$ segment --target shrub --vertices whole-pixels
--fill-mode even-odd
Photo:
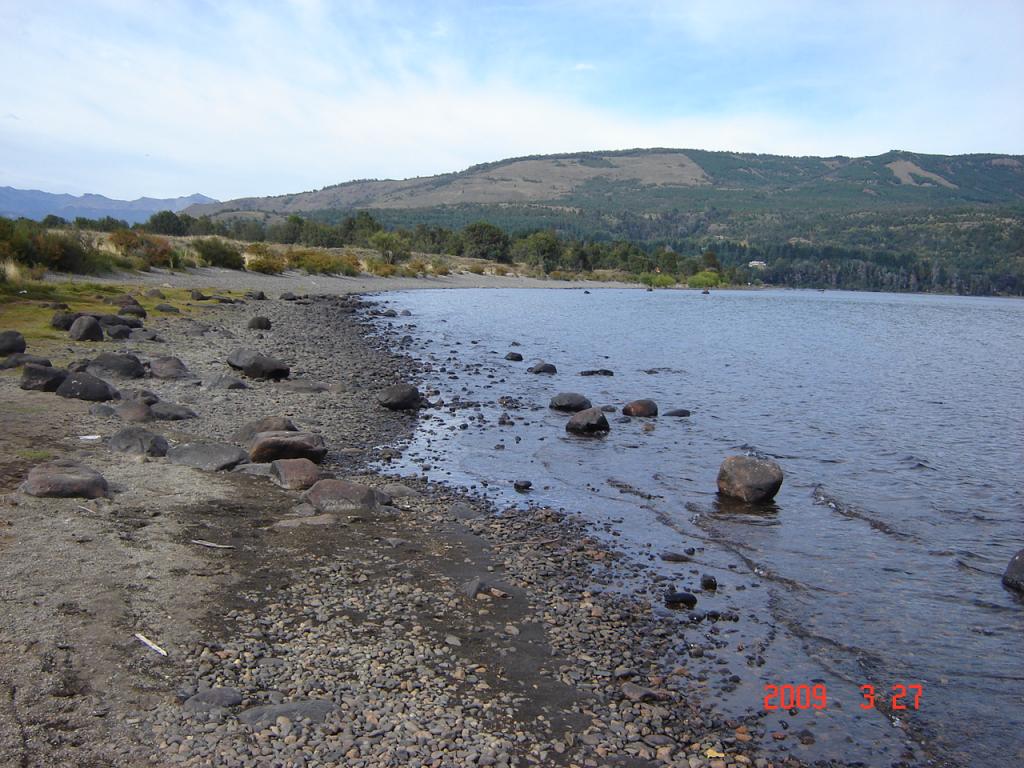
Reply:
[[[293,268],[302,270],[309,274],[341,274],[349,276],[354,276],[360,274],[360,267],[359,260],[352,254],[346,253],[337,255],[324,251],[309,249],[292,249],[286,255],[288,264]]]
[[[258,254],[248,258],[245,263],[246,269],[250,271],[266,274],[281,274],[287,267],[287,260],[282,256],[271,254]]]
[[[677,281],[673,276],[666,274],[656,274],[651,284],[654,288],[666,288],[674,286]]]
[[[692,288],[708,288],[717,286],[720,281],[720,276],[716,271],[710,270],[705,270],[688,278],[688,285]]]
[[[443,276],[451,274],[448,260],[442,257],[436,257],[431,260],[430,268],[432,273],[436,275]]]
[[[510,271],[508,267],[502,264],[496,264],[494,267],[494,274],[500,276],[504,276],[508,275]]]
[[[192,246],[206,263],[212,266],[239,270],[244,268],[244,261],[240,250],[235,246],[219,238],[214,237],[210,238],[200,238],[192,241]]]
[[[483,275],[485,270],[483,265],[477,264],[472,264],[467,267],[467,269],[469,272],[476,275]]]
[[[368,271],[372,274],[383,277],[390,277],[396,274],[397,270],[395,266],[387,263],[380,259],[376,258],[372,258],[367,261]]]

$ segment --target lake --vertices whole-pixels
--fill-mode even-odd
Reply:
[[[816,754],[887,766],[906,754],[897,736],[907,731],[927,746],[915,758],[934,754],[952,765],[1019,764],[1024,713],[1024,601],[1002,587],[999,576],[1024,539],[1024,301],[1010,299],[779,290],[752,291],[534,290],[402,291],[377,298],[413,316],[381,323],[396,335],[412,335],[411,353],[428,365],[424,383],[453,408],[427,411],[397,470],[486,494],[498,505],[542,504],[582,513],[615,544],[682,586],[692,586],[693,573],[657,555],[692,548],[701,573],[715,574],[721,587],[699,607],[739,613],[738,630],[762,657],[733,689],[719,692],[723,712],[763,709],[764,684],[828,684],[829,710],[816,713]],[[716,472],[726,455],[750,452],[775,459],[787,474],[775,503],[760,508],[723,504],[716,494]],[[616,405],[608,437],[577,439],[564,433],[567,415],[548,410],[548,399],[560,391],[582,392],[596,405]],[[651,397],[663,412],[684,407],[692,416],[617,421],[624,402]],[[885,705],[864,711],[862,685],[871,684]],[[541,358],[558,366],[555,375],[529,375],[527,367]],[[525,497],[511,488],[518,478],[534,484]],[[611,369],[615,376],[579,376],[584,369]],[[522,352],[524,363],[504,360],[508,351]],[[506,412],[513,424],[497,424]]]

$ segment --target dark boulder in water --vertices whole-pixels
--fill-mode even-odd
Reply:
[[[559,411],[575,413],[592,407],[591,401],[582,394],[571,392],[562,392],[550,399],[549,408]]]
[[[719,494],[737,498],[753,503],[771,500],[781,487],[784,477],[781,467],[775,461],[748,456],[730,456],[722,463],[717,479]]]
[[[553,364],[542,361],[528,368],[528,372],[535,374],[553,374],[557,373],[557,369]]]
[[[587,370],[581,371],[579,375],[584,376],[614,376],[614,372],[608,369],[589,369]]]
[[[519,362],[523,361],[523,355],[517,352],[510,352],[506,354],[504,359],[510,361]]]
[[[688,417],[691,415],[691,411],[687,409],[683,409],[674,409],[667,412],[663,415],[670,417]]]
[[[596,436],[608,433],[610,429],[607,419],[601,409],[592,407],[575,413],[566,424],[566,431],[577,435]]]
[[[1009,588],[1024,593],[1024,549],[1020,549],[1010,561],[1002,578],[1002,583]]]
[[[658,415],[658,406],[653,400],[647,399],[641,399],[630,402],[622,408],[623,415],[638,417],[654,417]]]
[[[665,594],[664,600],[667,607],[674,608],[681,608],[692,609],[697,603],[697,597],[691,593],[685,592],[670,591]]]

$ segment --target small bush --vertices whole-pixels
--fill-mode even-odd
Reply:
[[[717,286],[721,280],[718,272],[711,270],[705,270],[694,275],[688,278],[688,285],[692,288],[709,288]]]
[[[263,242],[251,242],[246,245],[244,250],[246,254],[251,254],[257,256],[271,256],[275,255],[275,251],[267,244]]]
[[[436,257],[431,260],[430,269],[433,274],[441,276],[445,276],[450,274],[450,267],[447,259],[440,257]]]
[[[213,237],[196,239],[192,241],[192,246],[207,264],[217,267],[240,270],[244,268],[244,261],[240,250],[235,246],[219,238]]]
[[[471,273],[477,275],[483,275],[485,270],[483,265],[477,264],[472,264],[467,267],[467,270]]]
[[[417,257],[410,260],[405,267],[405,272],[410,273],[408,276],[416,277],[427,272],[428,266],[426,262],[421,258]]]
[[[656,274],[651,284],[654,288],[666,288],[674,286],[677,281],[673,276],[665,274]]]
[[[360,267],[359,260],[352,254],[347,253],[339,255],[332,254],[328,252],[310,249],[292,249],[286,255],[288,264],[293,268],[302,270],[309,274],[342,274],[348,276],[354,276],[360,274]]]
[[[494,267],[494,274],[498,276],[504,276],[508,275],[510,271],[508,267],[502,264],[496,264]]]
[[[395,266],[377,258],[372,258],[367,261],[367,269],[372,274],[383,277],[390,277],[395,275],[397,271]]]
[[[252,255],[246,260],[245,265],[247,270],[264,274],[280,274],[285,271],[288,265],[286,259],[282,256],[271,254]]]

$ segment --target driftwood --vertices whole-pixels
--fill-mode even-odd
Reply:
[[[216,543],[198,539],[192,539],[190,543],[205,547],[217,549],[233,549],[236,548],[232,545],[218,544]]]
[[[168,656],[168,652],[140,633],[135,633],[134,637],[152,650],[163,656]]]

